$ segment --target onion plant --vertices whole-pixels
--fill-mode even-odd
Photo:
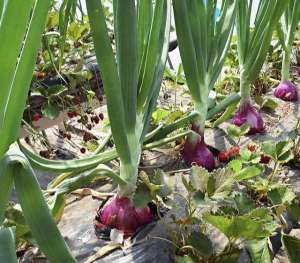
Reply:
[[[248,1],[243,0],[238,2],[238,8],[236,24],[239,65],[240,71],[240,83],[241,101],[238,109],[232,121],[233,124],[240,126],[246,123],[250,126],[249,134],[259,133],[264,131],[264,125],[262,117],[256,109],[251,103],[250,93],[251,91],[251,85],[258,76],[264,63],[270,44],[275,27],[287,6],[289,1],[275,0],[274,1],[264,0],[259,1],[258,7],[256,11],[254,26],[251,25],[251,15],[255,12],[253,0]]]
[[[205,123],[208,111],[208,98],[210,90],[214,87],[222,69],[228,48],[230,44],[235,18],[237,1],[233,0],[223,0],[221,4],[220,15],[217,19],[214,15],[217,9],[217,1],[192,0],[186,1],[178,0],[174,0],[173,5],[176,29],[180,53],[187,82],[192,98],[194,105],[194,111],[196,115],[192,123],[192,132],[188,137],[184,146],[183,155],[184,159],[189,163],[195,163],[204,167],[210,170],[215,167],[215,161],[213,155],[206,145],[204,139],[204,135]]]
[[[132,199],[135,192],[138,174],[138,167],[144,139],[159,93],[168,50],[168,46],[170,26],[170,0],[157,0],[154,5],[151,0],[136,1],[132,0],[113,0],[114,26],[114,33],[116,45],[116,52],[113,51],[107,29],[102,5],[100,0],[87,0],[86,4],[99,67],[104,85],[111,128],[118,155],[120,159],[120,177],[125,183],[118,186],[117,196],[105,205],[99,215],[97,227],[107,227],[116,228],[124,232],[126,236],[131,235],[138,227],[151,221],[152,217],[149,207],[141,208],[135,208]]]
[[[0,82],[1,91],[0,102],[0,135],[1,139],[0,148],[0,262],[17,262],[15,251],[14,229],[10,228],[3,228],[4,212],[14,184],[18,199],[20,203],[27,223],[35,240],[50,262],[75,262],[58,230],[50,213],[32,169],[27,159],[18,149],[16,145],[10,146],[17,139],[29,88],[41,38],[44,29],[49,7],[52,1],[48,0],[30,0],[26,1],[8,0],[2,0],[0,3]]]
[[[281,82],[274,92],[275,96],[282,99],[286,101],[298,101],[298,90],[296,86],[290,81],[290,75],[291,53],[294,39],[297,28],[300,18],[300,2],[296,0],[290,0],[288,7],[285,12],[281,18],[277,28],[278,35],[280,40],[283,51],[282,61]]]

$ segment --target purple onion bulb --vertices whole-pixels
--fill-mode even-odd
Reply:
[[[274,96],[285,101],[288,101],[293,102],[298,101],[298,90],[296,86],[290,81],[282,81],[277,87],[274,92]]]
[[[249,102],[245,102],[240,105],[238,110],[236,112],[231,122],[233,124],[237,126],[240,126],[246,123],[250,125],[250,129],[248,133],[248,134],[252,134],[261,133],[265,131],[264,123],[261,115],[254,106],[252,106]]]
[[[153,219],[150,208],[148,207],[142,208],[138,208],[134,207],[133,201],[126,197],[121,197],[115,196],[110,202],[106,204],[100,212],[99,223],[105,227],[115,228],[119,230],[124,232],[124,236],[128,237],[135,233],[138,228],[151,222]]]
[[[188,137],[184,145],[182,152],[183,159],[184,159],[186,163],[190,165],[195,164],[203,167],[210,171],[214,169],[215,167],[215,161],[214,156],[210,150],[208,148],[204,141],[204,137],[205,136],[194,133],[192,138]]]

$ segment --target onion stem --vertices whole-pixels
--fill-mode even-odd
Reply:
[[[282,83],[284,81],[288,81],[290,77],[290,49],[288,46],[286,50],[285,48],[283,51],[283,54],[282,66],[281,75],[282,73],[281,79]]]

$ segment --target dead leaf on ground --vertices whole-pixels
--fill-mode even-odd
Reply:
[[[85,262],[86,263],[90,263],[94,262],[98,259],[117,249],[120,248],[122,248],[122,245],[120,244],[111,243],[107,245],[106,245],[99,250],[98,251],[97,253],[89,257]]]
[[[92,195],[91,196],[98,199],[102,199],[102,200],[107,198],[107,197],[115,195],[112,193],[104,193],[98,192],[92,189],[88,188],[81,188],[83,189],[78,189],[72,192],[72,194],[79,195],[81,197]]]

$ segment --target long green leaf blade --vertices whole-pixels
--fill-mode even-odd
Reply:
[[[13,171],[13,175],[17,196],[22,208],[25,219],[30,228],[32,234],[39,246],[50,262],[56,263],[59,262],[76,262],[72,256],[55,223],[51,215],[47,204],[45,201],[40,188],[33,171],[27,159],[19,152],[12,150],[8,152],[7,163],[8,166],[12,167]]]
[[[167,0],[166,3],[166,20],[164,20],[164,24],[161,28],[161,32],[159,41],[162,43],[161,49],[160,50],[161,56],[158,62],[157,63],[157,67],[154,76],[152,86],[152,90],[153,90],[151,98],[148,105],[148,109],[149,110],[145,111],[144,118],[144,123],[145,123],[143,131],[140,139],[142,143],[143,142],[149,127],[151,116],[152,118],[152,113],[154,110],[156,106],[163,77],[163,75],[167,58],[169,46],[170,29],[171,23],[171,1]]]
[[[105,93],[107,97],[107,104],[111,127],[117,150],[120,158],[126,162],[130,162],[132,157],[131,158],[128,140],[125,129],[126,125],[125,124],[124,103],[122,97],[122,93],[121,86],[115,59],[108,34],[102,5],[99,0],[87,0],[86,2],[89,19],[93,37],[97,59],[100,68],[101,74],[104,84]]]
[[[118,154],[115,149],[91,156],[83,159],[77,160],[69,160],[65,161],[57,160],[49,160],[41,157],[31,151],[25,146],[19,143],[20,149],[26,156],[30,161],[34,167],[38,168],[44,171],[50,171],[58,173],[77,171],[78,172],[88,170],[94,168],[100,164],[104,164],[117,158]]]
[[[186,1],[174,0],[173,2],[173,6],[177,35],[181,57],[189,89],[194,100],[198,101],[201,96],[200,85],[200,81],[198,73],[199,72],[198,68],[198,64],[196,60],[196,53],[188,15],[189,17]]]
[[[137,34],[137,15],[134,0],[114,0],[114,3],[116,12],[115,17],[115,31],[117,52],[118,70],[124,105],[125,124],[128,131],[134,131],[135,128],[136,118],[137,90],[138,76],[138,57]]]
[[[1,188],[0,195],[0,226],[3,222],[4,218],[4,214],[11,192],[13,184],[13,181],[11,168],[6,166],[6,162],[4,158],[0,160],[0,184]]]
[[[3,9],[0,19],[0,34],[1,38],[0,47],[0,85],[1,89],[0,104],[0,131],[5,127],[4,120],[6,112],[6,108],[11,90],[10,90],[12,78],[13,78],[16,65],[23,39],[27,28],[27,24],[34,1],[32,0],[25,1],[11,0],[1,0]],[[18,10],[18,16],[16,20],[16,10]],[[2,155],[0,149],[0,156]]]
[[[14,232],[12,228],[0,228],[0,262],[7,263],[16,263],[18,262],[15,250],[15,243]]]
[[[148,42],[151,26],[152,19],[153,15],[152,0],[141,0],[143,1],[138,1],[138,50],[139,70],[139,72],[142,65],[144,65],[143,60],[145,57],[143,53],[144,49],[145,51],[148,45]]]
[[[139,86],[138,102],[137,107],[139,113],[143,113],[147,112],[149,104],[153,94],[154,88],[153,84],[155,80],[155,76],[157,71],[157,67],[162,59],[161,55],[162,55],[163,44],[162,39],[164,39],[165,32],[164,29],[166,25],[167,10],[169,5],[168,2],[170,1],[157,0],[155,4],[153,19],[151,27],[147,49],[145,52],[145,65],[143,71],[140,71]]]
[[[3,122],[4,126],[0,130],[0,135],[2,143],[0,145],[0,157],[6,152],[10,144],[14,142],[18,136],[19,128],[23,114],[30,85],[32,74],[36,59],[42,33],[44,29],[49,6],[51,1],[49,0],[37,0],[33,8],[30,21],[29,22],[26,35],[23,42],[23,46],[20,54],[18,60],[16,58],[13,62],[16,66],[13,78],[9,84],[9,94],[4,94],[3,97],[7,96],[8,100],[5,109]],[[11,32],[12,34],[16,34],[15,32]],[[6,74],[10,74],[7,71]],[[20,21],[21,23],[25,21]],[[25,23],[27,26],[27,21]],[[5,87],[0,85],[1,87]],[[2,105],[1,101],[0,105]]]

